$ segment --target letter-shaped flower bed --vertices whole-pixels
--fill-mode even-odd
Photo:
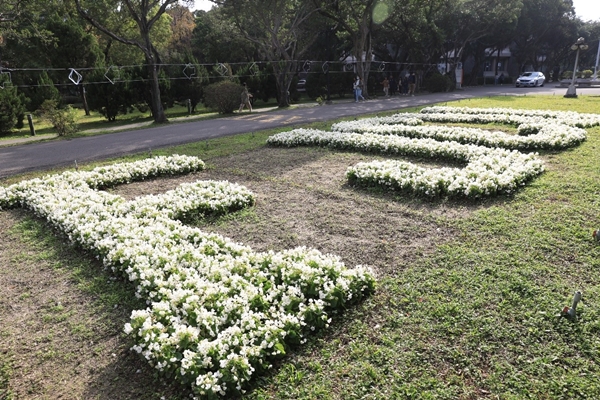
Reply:
[[[543,164],[535,153],[525,154],[516,150],[562,149],[576,145],[585,140],[587,134],[583,127],[600,125],[600,115],[552,112],[533,112],[522,110],[496,109],[474,111],[464,108],[440,107],[430,107],[417,114],[398,114],[388,117],[378,117],[337,123],[332,126],[332,132],[298,129],[269,137],[267,141],[270,145],[289,146],[328,146],[332,148],[389,154],[427,157],[467,163],[465,168],[447,168],[431,169],[423,168],[411,163],[392,160],[361,163],[347,169],[347,177],[350,183],[382,186],[394,190],[408,191],[427,196],[479,197],[512,192],[543,171]],[[498,123],[509,124],[517,127],[519,135],[511,135],[503,132],[461,127],[424,125],[424,122],[483,123]]]
[[[374,290],[375,281],[368,269],[359,266],[350,271],[336,256],[324,255],[313,249],[300,248],[280,252],[257,253],[224,237],[184,225],[180,220],[204,213],[221,213],[253,205],[253,195],[244,187],[226,182],[197,182],[183,185],[162,195],[142,197],[129,202],[120,197],[96,189],[159,175],[182,173],[204,169],[203,162],[194,157],[172,156],[97,168],[89,172],[70,172],[22,182],[0,190],[0,208],[22,206],[33,210],[83,248],[92,252],[116,273],[126,276],[136,286],[136,296],[146,299],[147,309],[133,311],[125,330],[135,341],[134,349],[162,373],[191,386],[195,393],[203,395],[229,395],[241,391],[254,372],[270,368],[272,359],[283,355],[289,346],[304,343],[306,332],[329,325],[330,314],[353,303]]]

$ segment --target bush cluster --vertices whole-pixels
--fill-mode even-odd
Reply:
[[[204,102],[205,106],[216,111],[221,114],[230,114],[239,107],[241,99],[241,94],[243,90],[243,87],[231,81],[221,81],[207,86],[204,91]]]
[[[453,82],[448,75],[443,75],[438,73],[434,73],[427,78],[425,84],[426,89],[430,92],[435,93],[442,92],[446,92],[454,90],[454,86]]]
[[[9,134],[14,127],[23,127],[23,121],[26,110],[26,104],[27,100],[22,93],[18,93],[15,87],[8,86],[1,90],[0,91],[0,134]]]
[[[47,100],[42,103],[39,112],[41,117],[51,123],[61,137],[76,132],[78,129],[76,121],[77,113],[69,104],[64,108],[58,108],[58,103],[54,100]]]

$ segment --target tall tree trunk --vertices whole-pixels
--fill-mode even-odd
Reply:
[[[85,85],[83,83],[80,88],[80,92],[84,109],[86,117],[90,115],[90,111],[87,100],[86,93]]]
[[[169,6],[176,3],[179,0],[168,0],[154,1],[150,2],[146,0],[137,3],[131,0],[124,0],[123,3],[127,8],[132,18],[138,26],[142,42],[134,39],[128,39],[123,37],[108,29],[87,13],[85,7],[82,7],[82,0],[74,0],[78,13],[86,20],[99,30],[113,39],[125,44],[135,46],[144,52],[147,66],[149,70],[149,75],[152,79],[151,88],[152,97],[151,106],[153,118],[155,123],[161,123],[168,122],[162,105],[158,75],[158,66],[160,63],[158,55],[153,46],[150,36],[150,32],[154,24],[166,11]],[[150,14],[152,8],[159,5],[158,9],[154,15]]]
[[[297,63],[296,61],[288,60],[282,60],[273,62],[273,68],[276,79],[277,88],[278,96],[278,107],[283,108],[289,107],[289,88],[294,74],[296,69]]]
[[[283,72],[278,73],[276,81],[277,85],[278,97],[278,107],[283,108],[289,107],[289,103],[288,88],[286,85],[285,72],[281,71]]]
[[[370,30],[368,26],[361,25],[357,33],[358,39],[354,41],[354,55],[357,61],[357,73],[363,80],[363,91],[362,93],[364,97],[368,98],[368,82],[371,62],[372,52]]]
[[[149,74],[151,78],[151,90],[152,100],[151,105],[153,118],[155,123],[163,123],[168,122],[162,103],[161,98],[159,79],[158,70],[157,66],[153,59],[149,60],[147,59]]]
[[[152,113],[155,123],[162,123],[169,122],[165,114],[161,99],[160,87],[158,69],[157,60],[158,62],[158,56],[155,52],[151,42],[149,30],[144,27],[142,31],[144,41],[146,45],[144,50],[146,62],[150,78],[151,78],[151,95],[152,99],[151,104]]]

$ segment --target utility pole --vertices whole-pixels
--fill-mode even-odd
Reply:
[[[594,70],[593,79],[591,80],[597,80],[598,76],[597,77],[598,71],[599,62],[600,54],[600,39],[599,42],[597,54],[595,66]]]

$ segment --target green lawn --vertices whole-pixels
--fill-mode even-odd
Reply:
[[[412,259],[381,274],[377,292],[363,303],[335,319],[329,329],[312,337],[306,345],[286,357],[271,374],[258,378],[252,391],[243,397],[250,399],[600,399],[600,244],[592,241],[592,230],[600,228],[600,127],[588,130],[588,139],[582,145],[566,151],[542,153],[547,171],[512,196],[472,202],[454,202],[417,200],[400,196],[390,200],[418,206],[426,218],[434,220],[442,230],[430,233],[444,238],[430,253],[416,253]],[[447,105],[475,107],[502,107],[599,112],[599,97],[583,96],[573,100],[551,96],[507,97],[455,101]],[[207,160],[251,151],[263,146],[271,131],[218,139],[156,151],[157,154],[181,154],[196,155]],[[570,305],[575,290],[583,291],[583,299],[578,309],[578,320],[574,322],[558,317],[563,306]],[[0,367],[0,398],[4,379]],[[330,126],[322,123],[311,127]]]
[[[438,220],[452,237],[450,242],[439,246],[431,256],[415,257],[409,264],[397,266],[397,274],[382,277],[378,292],[361,306],[349,312],[336,326],[337,331],[313,340],[308,349],[295,356],[273,376],[262,381],[260,387],[248,398],[457,399],[495,398],[508,399],[599,399],[600,393],[600,245],[592,241],[592,231],[600,226],[600,127],[589,130],[589,139],[579,147],[566,151],[541,155],[547,160],[547,172],[512,197],[482,202],[475,213],[465,218]],[[450,105],[476,107],[509,107],[525,109],[549,109],[588,112],[598,111],[598,97],[569,98],[537,97],[502,97],[461,101]],[[563,306],[569,305],[576,289],[584,292],[577,323],[558,317]]]

